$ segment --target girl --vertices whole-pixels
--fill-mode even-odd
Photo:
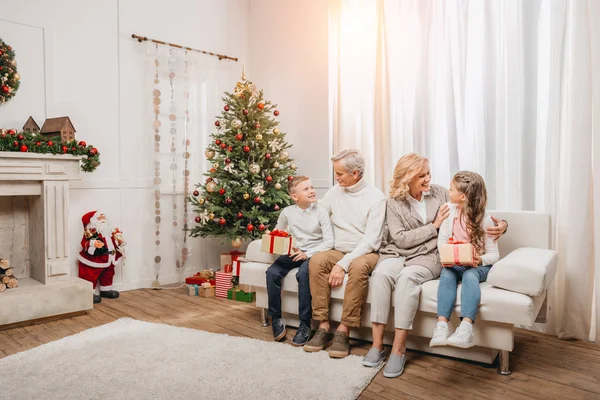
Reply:
[[[485,234],[487,228],[494,226],[494,222],[485,212],[487,201],[487,193],[484,181],[480,175],[473,172],[461,171],[455,174],[451,182],[449,191],[450,205],[450,215],[441,225],[438,237],[438,248],[452,237],[456,241],[471,243],[475,250],[474,267],[456,265],[442,269],[437,296],[437,307],[438,321],[430,343],[430,347],[445,345],[466,348],[474,346],[473,331],[472,324],[474,323],[481,296],[479,283],[485,281],[492,266],[499,258],[498,246],[493,239]],[[448,323],[457,295],[457,284],[462,280],[461,299],[461,323],[454,333],[448,338]]]

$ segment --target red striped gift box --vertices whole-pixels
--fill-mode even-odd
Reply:
[[[227,273],[219,271],[215,273],[216,282],[215,295],[217,297],[227,298],[227,291],[233,287],[232,281],[232,272]]]

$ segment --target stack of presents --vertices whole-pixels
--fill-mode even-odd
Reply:
[[[221,253],[220,257],[221,269],[217,271],[211,269],[199,272],[186,279],[187,289],[187,295],[206,297],[220,297],[238,301],[252,303],[255,299],[255,293],[251,285],[239,284],[239,278],[241,271],[241,262],[245,254],[235,251],[228,253]],[[287,232],[275,230],[262,236],[261,249],[263,252],[282,255],[292,253],[293,239]]]
[[[221,269],[217,271],[211,270],[204,270],[193,275],[185,280],[188,295],[204,297],[220,297],[238,301],[252,303],[255,299],[255,293],[250,285],[239,285],[239,279],[241,267],[241,262],[240,258],[246,254],[235,251],[228,253],[222,253],[220,259]]]

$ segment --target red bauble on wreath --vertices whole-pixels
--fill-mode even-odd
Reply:
[[[247,231],[251,232],[254,231],[254,226],[252,224],[248,224],[246,228],[247,230]]]
[[[227,105],[224,106],[224,111],[226,111],[226,112],[230,110],[230,107]]]
[[[224,226],[226,224],[226,220],[224,218],[220,218],[219,220],[219,224],[222,226]]]

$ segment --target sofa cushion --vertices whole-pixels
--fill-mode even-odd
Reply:
[[[544,296],[534,297],[494,287],[488,282],[482,282],[481,287],[481,302],[478,317],[483,320],[529,326],[533,324],[544,299]],[[246,262],[241,264],[240,283],[252,285],[261,288],[266,288],[265,272],[270,264],[254,262]],[[419,306],[419,311],[436,314],[437,310],[437,290],[439,279],[423,283]],[[297,293],[298,287],[295,276],[297,269],[292,269],[282,282],[282,290]],[[347,274],[341,287],[332,290],[330,298],[341,300],[343,299],[347,278]],[[456,314],[460,314],[460,300],[461,286],[459,283],[456,304],[454,310]],[[373,293],[370,285],[366,303],[370,304]]]
[[[546,290],[554,278],[557,266],[557,252],[552,250],[536,248],[520,248],[513,251],[495,264],[488,274],[487,282],[496,287],[532,296],[539,296]]]

